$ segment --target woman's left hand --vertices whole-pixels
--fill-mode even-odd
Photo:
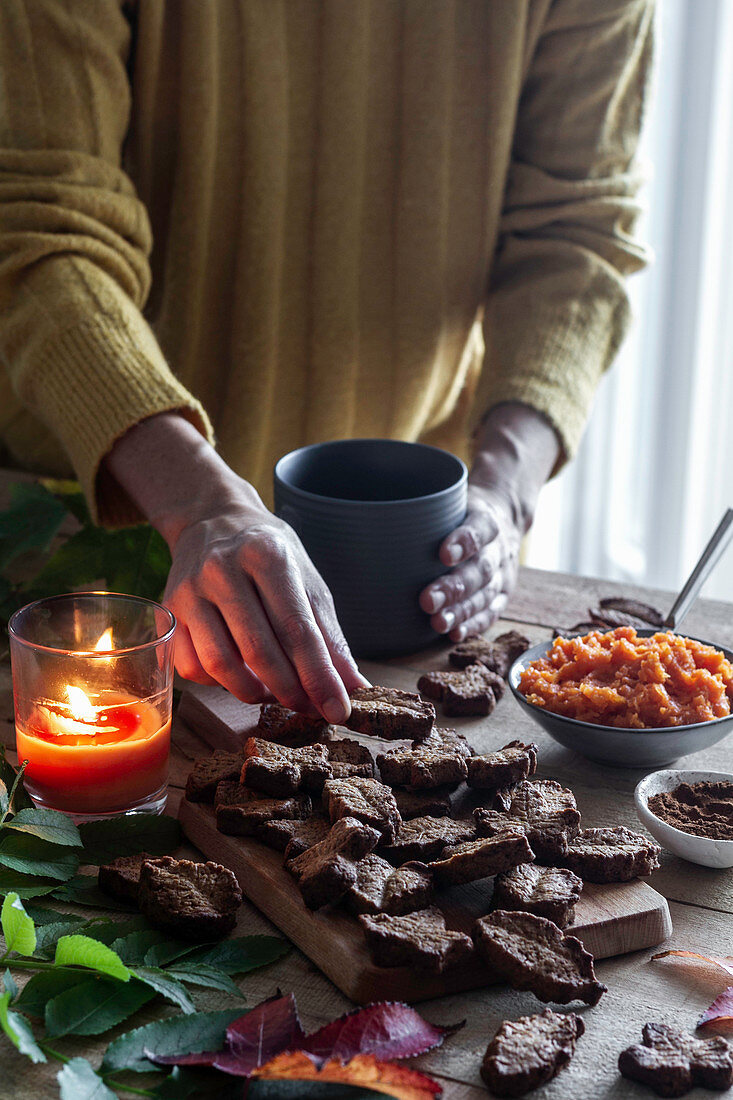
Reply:
[[[421,609],[430,615],[433,629],[457,642],[486,631],[502,613],[517,579],[521,540],[531,525],[539,491],[555,465],[559,454],[559,440],[549,422],[532,408],[518,403],[507,403],[492,408],[477,433],[477,454],[469,479],[466,516],[461,525],[445,538],[439,550],[440,560],[450,571],[426,586],[419,598]]]
[[[426,587],[420,595],[420,607],[430,615],[432,628],[439,633],[448,633],[452,641],[458,642],[487,630],[500,615],[516,582],[520,546],[524,531],[515,517],[511,501],[495,488],[469,483],[467,513],[463,523],[444,540],[439,551],[440,560],[454,569]]]

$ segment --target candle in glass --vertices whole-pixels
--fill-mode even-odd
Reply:
[[[92,818],[133,811],[161,812],[165,802],[170,739],[174,618],[169,611],[149,600],[105,593],[78,593],[39,601],[17,612],[10,624],[18,757],[27,760],[25,785],[36,804],[66,812],[78,818]]]

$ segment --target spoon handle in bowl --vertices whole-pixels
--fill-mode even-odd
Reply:
[[[674,603],[664,623],[665,629],[676,629],[690,610],[705,582],[727,548],[733,536],[733,509],[729,508],[726,511],[689,577]]]

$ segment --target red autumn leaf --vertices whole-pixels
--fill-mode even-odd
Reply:
[[[693,958],[712,963],[724,969],[729,975],[733,976],[733,957],[728,957],[708,956],[692,952],[677,950],[669,950],[652,956],[652,960],[661,959],[670,956]]]
[[[714,1001],[700,1018],[697,1025],[699,1028],[712,1023],[719,1024],[724,1023],[729,1024],[733,1024],[733,986],[725,989]]]
[[[424,1020],[417,1011],[406,1004],[395,1002],[380,1002],[352,1011],[333,1021],[305,1038],[299,1047],[321,1061],[332,1059],[347,1062],[359,1054],[371,1054],[380,1059],[407,1058],[424,1053],[441,1044],[444,1038],[464,1026],[465,1022],[447,1027],[434,1025]]]
[[[270,1060],[282,1051],[299,1048],[305,1036],[298,1017],[295,999],[293,993],[268,999],[249,1012],[235,1020],[227,1029],[225,1047],[222,1051],[183,1055],[161,1056],[146,1050],[146,1057],[157,1064],[166,1065],[207,1065],[236,1076],[249,1077],[253,1070]]]
[[[442,1088],[433,1080],[420,1072],[401,1066],[378,1061],[374,1056],[367,1054],[355,1056],[346,1066],[337,1061],[328,1061],[319,1069],[304,1051],[279,1054],[275,1059],[256,1070],[253,1076],[259,1078],[295,1080],[316,1080],[320,1082],[336,1082],[371,1089],[402,1100],[434,1100],[442,1095]]]

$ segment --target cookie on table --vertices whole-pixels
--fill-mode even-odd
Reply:
[[[141,867],[144,861],[153,857],[144,852],[130,856],[117,857],[110,864],[100,865],[98,872],[98,885],[103,891],[119,900],[136,903],[138,899]]]
[[[527,912],[498,910],[477,920],[474,926],[474,939],[479,952],[490,967],[503,976],[511,987],[520,990],[530,990],[540,1000],[566,1004],[576,999],[594,1006],[608,988],[596,979],[593,966],[593,957],[575,937],[565,934],[551,921]]]
[[[538,860],[553,863],[563,859],[568,852],[571,840],[578,834],[580,816],[572,792],[553,780],[525,780],[517,784],[512,793],[510,807],[507,813],[480,807],[475,810],[474,814],[478,835],[483,836],[495,835],[503,829],[523,830]]]
[[[618,1061],[618,1069],[623,1076],[646,1085],[662,1097],[680,1097],[696,1086],[723,1091],[729,1089],[733,1083],[733,1053],[729,1044],[722,1036],[701,1039],[664,1024],[648,1023],[642,1028],[642,1043],[633,1045],[621,1052]]]
[[[348,778],[352,777],[369,778],[374,778],[375,774],[374,760],[371,753],[367,747],[352,739],[342,738],[324,740],[326,747],[333,778]]]
[[[319,739],[329,728],[328,722],[320,717],[314,718],[289,709],[277,703],[262,703],[260,709],[260,713],[257,727],[264,739],[289,747],[302,747]]]
[[[440,858],[431,862],[430,866],[436,885],[441,888],[473,881],[495,875],[534,859],[534,855],[523,833],[504,832],[494,837],[466,841],[454,846],[448,847],[441,853]]]
[[[283,799],[277,799],[252,790],[240,783],[225,780],[217,786],[215,797],[215,806],[217,829],[221,832],[229,835],[256,836],[261,825],[265,822],[280,818],[305,819],[312,813],[312,801],[310,796],[302,794]]]
[[[450,788],[438,788],[428,791],[415,791],[399,788],[392,791],[403,822],[421,816],[448,817],[451,813]]]
[[[380,847],[380,853],[393,864],[400,865],[411,860],[429,862],[439,856],[446,847],[474,839],[477,833],[473,821],[457,820],[446,817],[436,817],[426,816],[404,821],[395,839],[390,843],[383,843]]]
[[[492,713],[497,703],[502,697],[505,685],[503,679],[482,665],[473,664],[461,671],[442,672],[438,671],[424,674],[418,680],[418,690],[428,698],[441,702],[443,713],[447,716],[486,716]]]
[[[351,715],[344,725],[353,731],[387,740],[418,738],[427,735],[435,722],[435,708],[421,698],[418,694],[381,686],[356,689],[350,696],[351,706]]]
[[[518,1097],[552,1080],[572,1060],[577,1039],[584,1034],[585,1027],[581,1018],[575,1013],[560,1014],[547,1009],[540,1014],[522,1017],[516,1021],[505,1021],[489,1044],[481,1066],[481,1076],[493,1094],[500,1097]]]
[[[415,790],[431,789],[449,785],[454,787],[467,778],[467,764],[464,754],[450,747],[448,743],[438,743],[433,747],[422,743],[411,749],[398,749],[377,755],[377,762],[383,782],[395,787],[399,786],[410,787]]]
[[[392,916],[388,914],[363,915],[359,917],[364,931],[368,949],[375,964],[384,967],[409,966],[441,973],[449,966],[454,966],[470,957],[473,950],[471,939],[464,934],[446,929],[444,916],[438,908],[431,907],[402,916]]]
[[[514,740],[495,752],[472,756],[467,762],[468,786],[478,789],[503,789],[514,786],[521,781],[526,779],[536,771],[538,749],[534,743],[527,744]]]
[[[417,750],[421,748],[433,752],[445,752],[456,753],[467,759],[475,754],[475,751],[464,734],[452,728],[434,726],[426,736],[413,740],[412,749]]]
[[[428,867],[418,862],[408,862],[397,869],[376,853],[370,853],[356,863],[356,882],[349,888],[344,900],[348,908],[355,914],[384,912],[393,915],[402,915],[430,906],[433,893],[433,879]]]
[[[300,890],[307,907],[314,909],[339,901],[356,881],[356,862],[374,849],[380,838],[379,832],[353,817],[343,817],[333,824],[325,838],[294,858],[286,860],[285,866],[298,880]]]
[[[244,757],[242,752],[233,753],[220,750],[216,750],[208,756],[196,759],[187,780],[185,792],[185,796],[189,801],[198,802],[213,802],[216,789],[220,782],[230,780],[237,780],[240,775]]]
[[[323,744],[315,744],[298,748],[290,748],[252,736],[246,742],[244,748],[244,762],[241,769],[241,782],[252,789],[277,797],[283,797],[303,791],[320,795],[324,782],[333,774],[328,759],[328,748]]]
[[[572,924],[575,916],[575,907],[583,888],[583,880],[566,868],[547,867],[531,863],[524,863],[498,875],[495,880],[492,901],[493,909],[525,911],[546,918],[562,929]]]
[[[323,789],[323,800],[332,822],[344,817],[353,817],[376,829],[387,842],[393,841],[403,823],[392,792],[387,786],[377,780],[354,777],[345,779],[331,779],[326,782]]]
[[[235,928],[237,911],[242,901],[242,893],[235,875],[232,871],[214,862],[200,863],[163,856],[145,860],[141,866],[138,904],[141,912],[154,926],[173,933],[178,937],[204,941],[225,936]]]
[[[483,637],[476,637],[458,644],[449,651],[448,657],[450,662],[454,667],[462,669],[476,663],[482,664],[503,679],[506,678],[513,662],[530,647],[531,641],[514,630],[502,634],[491,641]]]
[[[331,827],[330,819],[325,814],[313,814],[304,820],[292,819],[280,819],[265,821],[258,827],[257,838],[272,848],[285,853],[285,859],[294,858],[326,837]]]
[[[621,882],[650,875],[659,865],[660,847],[652,839],[621,826],[605,828],[582,829],[571,842],[562,862],[585,881],[596,883]]]

